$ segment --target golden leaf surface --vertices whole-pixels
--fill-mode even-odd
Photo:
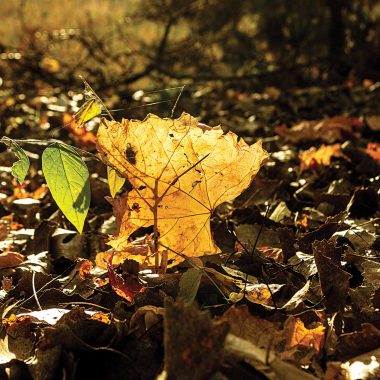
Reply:
[[[125,252],[125,257],[133,258],[141,263],[153,263],[152,259],[146,259],[149,254],[141,255],[128,253],[130,245],[129,236],[140,227],[153,227],[158,240],[157,252],[166,252],[170,261],[181,262],[184,256],[200,256],[220,252],[212,238],[210,227],[210,216],[214,209],[221,203],[235,198],[248,187],[268,154],[262,147],[260,141],[250,146],[232,132],[224,133],[220,127],[209,127],[200,123],[191,115],[184,113],[177,119],[163,119],[150,113],[144,121],[126,120],[119,122],[103,120],[98,132],[98,149],[104,162],[112,167],[123,177],[127,178],[134,189],[113,201],[114,211],[119,226],[118,233],[110,243],[119,254]]]

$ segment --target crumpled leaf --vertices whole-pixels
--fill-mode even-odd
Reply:
[[[145,289],[138,281],[135,277],[130,276],[125,278],[116,272],[112,264],[112,255],[108,262],[108,270],[109,282],[113,290],[121,297],[125,299],[129,302],[133,302],[135,296],[139,293],[143,292]]]
[[[140,227],[153,227],[158,239],[157,251],[163,253],[169,247],[168,258],[174,264],[183,260],[183,256],[199,256],[220,252],[212,238],[210,227],[210,216],[213,211],[221,203],[235,198],[248,187],[267,155],[258,142],[250,146],[231,132],[224,134],[220,127],[212,128],[199,123],[194,117],[184,113],[177,119],[162,119],[154,115],[149,115],[144,121],[124,120],[120,123],[104,120],[98,131],[98,147],[103,161],[129,180],[134,189],[113,202],[114,212],[119,222],[119,233],[110,243],[117,251],[124,252],[129,245],[128,237]],[[148,253],[150,257],[135,255],[131,257],[140,263],[148,261],[151,265],[158,264],[153,255]]]

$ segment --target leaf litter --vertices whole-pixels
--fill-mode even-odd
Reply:
[[[270,158],[258,143],[249,145],[235,135],[223,133],[221,129],[207,127],[191,116],[184,113],[179,119],[164,119],[151,115],[143,121],[105,121],[99,125],[97,144],[101,158],[113,171],[112,207],[103,199],[109,195],[107,168],[96,160],[87,160],[93,197],[83,234],[79,235],[53,204],[51,194],[43,189],[37,161],[30,155],[30,174],[20,186],[7,171],[1,172],[0,224],[2,265],[0,298],[2,318],[0,372],[5,379],[17,371],[27,378],[62,378],[62,373],[73,379],[88,377],[145,379],[158,378],[214,378],[325,379],[376,378],[379,374],[380,319],[379,247],[379,169],[375,142],[377,119],[375,114],[363,120],[339,115],[328,119],[297,122],[293,128],[283,127],[260,134]],[[70,131],[69,137],[82,148],[93,149],[94,137]],[[86,105],[95,117],[101,108],[93,102]],[[3,151],[0,155],[1,165],[11,166]],[[77,114],[76,118],[82,123],[90,120]],[[38,202],[16,202],[35,198]]]

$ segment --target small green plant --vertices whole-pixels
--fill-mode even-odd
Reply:
[[[91,196],[89,174],[88,168],[82,158],[80,153],[89,153],[82,150],[59,141],[54,141],[46,147],[42,155],[42,170],[53,198],[62,212],[66,217],[75,227],[79,233],[82,233],[85,220],[89,208]],[[19,159],[13,164],[11,172],[21,185],[24,181],[30,166],[30,162],[28,156],[19,144],[38,142],[35,140],[13,140],[7,137],[2,137],[0,142],[5,143],[17,157]],[[89,84],[82,78],[85,85],[84,93],[86,98],[86,101],[75,115],[76,124],[80,127],[85,123],[101,113],[102,109],[106,109],[102,101],[96,94]],[[111,194],[113,198],[117,192],[122,186],[125,180],[119,178],[116,172],[110,168],[108,174]],[[107,114],[112,117],[107,109]]]

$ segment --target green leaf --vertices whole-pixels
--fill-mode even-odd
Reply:
[[[179,283],[179,290],[177,298],[182,299],[188,302],[192,302],[195,298],[198,291],[202,275],[202,270],[195,268],[189,268],[182,276]]]
[[[92,99],[87,100],[80,108],[78,112],[74,115],[75,122],[77,123],[78,127],[82,127],[84,123],[101,114],[102,110],[101,105],[99,105],[95,98],[90,98]]]
[[[112,198],[115,198],[115,196],[120,189],[121,189],[124,184],[126,179],[122,177],[119,176],[116,170],[109,166],[107,166],[107,170],[108,182]]]
[[[3,136],[2,141],[6,143],[14,154],[16,155],[18,159],[12,166],[11,173],[18,181],[21,185],[24,181],[30,166],[30,162],[28,157],[22,148],[15,142],[8,138],[4,137]]]
[[[42,168],[47,184],[56,203],[66,217],[76,228],[81,234],[84,223],[89,207],[91,195],[90,189],[89,174],[87,167],[79,155],[74,148],[64,144],[58,143],[53,143],[46,148],[42,155]]]

